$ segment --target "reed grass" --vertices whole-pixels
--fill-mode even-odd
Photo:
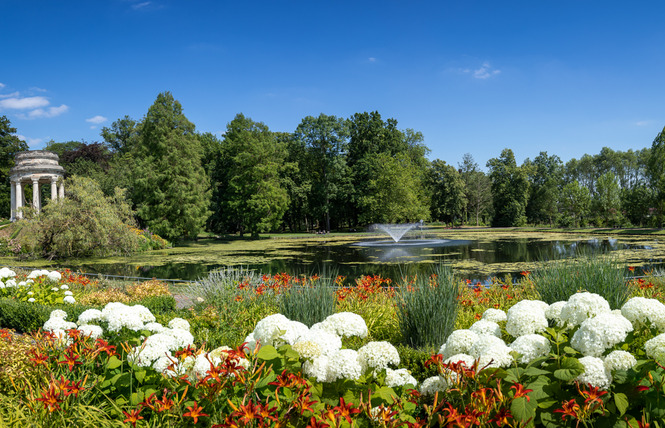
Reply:
[[[313,283],[306,283],[302,285],[295,285],[281,295],[280,304],[280,312],[289,319],[301,322],[310,327],[314,324],[322,321],[327,317],[335,312],[336,306],[336,302],[334,278],[336,275],[321,278]]]

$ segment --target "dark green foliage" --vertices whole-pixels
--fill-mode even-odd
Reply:
[[[454,328],[458,310],[457,299],[459,292],[459,281],[455,280],[451,267],[440,265],[433,271],[436,276],[432,278],[422,275],[418,276],[412,289],[401,287],[397,296],[397,315],[404,343],[415,348],[425,348],[432,349],[440,347]]]
[[[464,155],[462,163],[459,164],[460,172],[464,185],[464,191],[467,201],[467,206],[465,209],[465,219],[470,223],[474,223],[477,227],[481,222],[486,223],[486,218],[491,217],[492,209],[492,205],[491,182],[488,176],[483,172],[479,170],[479,166],[474,160],[471,154],[468,153]]]
[[[563,177],[563,164],[560,158],[556,155],[548,156],[547,152],[540,152],[533,162],[528,159],[525,161],[522,167],[527,169],[529,176],[530,190],[529,199],[526,210],[526,214],[529,222],[535,224],[542,224],[546,223],[552,226],[556,221],[558,217],[558,205]]]
[[[597,255],[586,255],[574,261],[565,260],[556,262],[549,262],[532,273],[531,277],[540,299],[549,304],[559,301],[566,301],[572,295],[579,291],[586,291],[603,296],[609,302],[611,309],[619,309],[628,299],[631,290],[626,286],[626,268],[619,268],[617,262],[611,258]]]
[[[203,229],[205,222],[209,215],[208,207],[210,202],[209,180],[201,164],[202,152],[199,140],[194,132],[195,127],[183,114],[182,107],[169,92],[160,93],[149,110],[140,130],[140,137],[133,153],[136,163],[133,198],[137,206],[137,214],[143,224],[152,231],[167,239],[174,239],[184,237],[195,238]]]
[[[136,303],[144,306],[150,310],[154,314],[165,314],[176,310],[176,301],[174,297],[170,295],[159,295],[157,296],[152,296],[146,297],[142,299]]]
[[[462,218],[467,203],[467,199],[465,193],[465,183],[461,175],[457,169],[441,160],[437,159],[432,162],[428,172],[428,186],[431,197],[431,205],[430,210],[432,220],[441,221],[448,223],[454,223]]]
[[[491,159],[486,163],[490,171],[489,175],[492,182],[492,188],[494,211],[494,217],[491,225],[500,227],[517,226],[524,226],[526,223],[526,210],[529,194],[529,183],[527,177],[526,170],[517,166],[513,152],[509,149],[504,149],[500,157]]]
[[[228,125],[221,148],[220,158],[216,163],[212,172],[214,186],[213,199],[213,215],[210,221],[212,230],[216,232],[239,232],[241,236],[248,231],[255,238],[261,233],[274,230],[278,227],[287,208],[288,196],[282,184],[281,174],[285,166],[286,146],[282,141],[278,140],[265,124],[253,121],[239,113]]]
[[[322,321],[335,312],[336,299],[333,280],[322,279],[314,283],[302,286],[295,285],[281,296],[280,305],[280,312],[285,316],[291,320],[299,321],[310,327],[314,324]]]
[[[400,344],[395,347],[397,348],[400,358],[399,368],[406,368],[411,374],[415,378],[420,382],[432,376],[438,375],[437,368],[433,365],[429,368],[425,367],[425,362],[431,358],[435,351],[415,349],[409,346]]]
[[[113,197],[105,197],[96,182],[88,178],[80,177],[71,177],[65,184],[66,198],[46,205],[35,221],[23,221],[23,229],[18,237],[24,249],[46,258],[54,258],[100,256],[131,253],[138,248],[138,237],[129,227],[133,221],[131,210],[124,197],[124,192],[117,188]]]
[[[20,333],[27,333],[41,329],[43,325],[49,318],[52,311],[58,309],[64,310],[68,314],[67,321],[76,321],[81,313],[90,307],[78,304],[68,305],[58,305],[50,306],[16,300],[12,298],[0,299],[0,327],[8,329],[14,329]]]
[[[0,116],[0,218],[9,218],[11,208],[10,193],[10,188],[9,171],[14,165],[14,158],[17,153],[23,151],[28,150],[27,144],[15,135],[16,129],[12,127],[9,119],[5,116]]]

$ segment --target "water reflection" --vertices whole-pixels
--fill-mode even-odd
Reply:
[[[296,275],[329,272],[354,278],[364,274],[377,274],[397,280],[405,274],[428,272],[433,264],[440,262],[464,263],[464,268],[456,268],[467,278],[487,278],[487,267],[498,266],[492,274],[500,275],[507,272],[513,272],[515,268],[500,270],[498,265],[512,263],[527,263],[571,257],[581,252],[596,253],[630,249],[650,249],[648,245],[634,245],[614,239],[581,239],[576,241],[546,240],[536,238],[520,237],[491,240],[451,240],[444,245],[428,246],[405,246],[401,245],[369,246],[331,244],[308,241],[296,246],[291,242],[270,251],[249,251],[234,253],[249,260],[258,256],[268,261],[264,263],[244,263],[243,266],[269,274],[284,272]],[[214,261],[208,262],[191,263],[168,263],[157,266],[144,265],[139,266],[123,263],[69,266],[74,269],[104,274],[193,280],[206,276],[209,271],[227,266]],[[661,260],[653,260],[655,264]],[[476,268],[483,265],[484,269]]]

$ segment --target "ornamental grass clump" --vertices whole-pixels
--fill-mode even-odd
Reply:
[[[299,321],[310,327],[316,323],[322,321],[327,317],[335,312],[336,301],[334,280],[329,278],[323,278],[318,280],[309,282],[304,282],[300,285],[296,284],[292,286],[285,292],[281,295],[280,304],[280,312],[290,319]]]
[[[580,291],[586,291],[604,296],[613,310],[619,308],[626,302],[630,295],[630,289],[626,284],[625,278],[627,273],[626,268],[620,268],[616,260],[609,257],[594,256],[584,256],[573,262],[567,261],[550,262],[531,273],[531,278],[540,299],[550,304],[560,301],[565,301],[572,295]]]
[[[417,277],[414,285],[401,285],[396,297],[397,315],[404,343],[415,348],[434,348],[444,341],[454,329],[458,310],[457,301],[460,283],[454,276],[450,267],[439,265],[431,277]]]

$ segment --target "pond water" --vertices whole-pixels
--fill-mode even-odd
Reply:
[[[610,252],[623,264],[648,268],[661,265],[665,259],[665,246],[661,239],[649,237],[606,237],[548,233],[469,233],[450,232],[437,233],[428,237],[447,240],[439,245],[409,245],[408,239],[397,245],[357,245],[367,241],[376,242],[376,237],[354,235],[350,236],[305,237],[297,239],[276,238],[253,241],[203,241],[165,250],[138,255],[125,259],[97,259],[71,263],[69,267],[81,271],[115,275],[193,280],[206,276],[209,271],[229,266],[242,266],[268,274],[284,272],[291,274],[343,275],[352,278],[365,274],[376,274],[395,279],[407,274],[426,272],[439,261],[450,264],[462,277],[477,280],[484,280],[492,276],[503,276],[537,268],[538,262],[573,257],[581,252]]]

